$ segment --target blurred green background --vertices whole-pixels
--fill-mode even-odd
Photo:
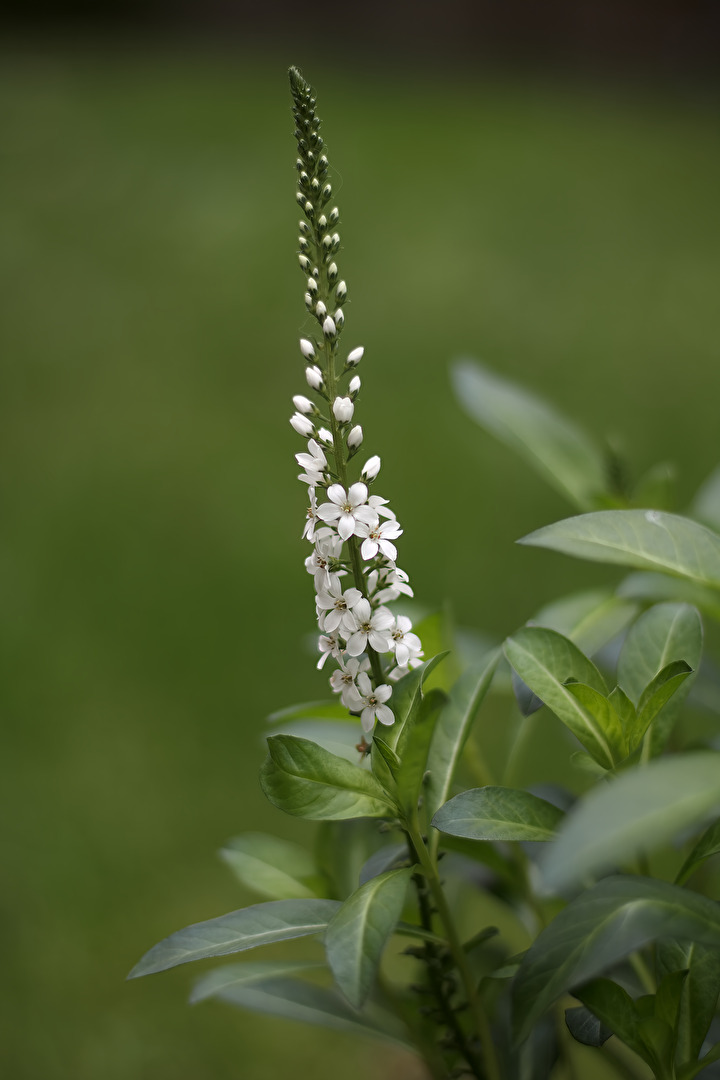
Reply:
[[[189,968],[128,985],[124,975],[147,948],[175,929],[252,902],[213,854],[228,837],[250,827],[302,838],[313,831],[269,808],[257,784],[265,716],[273,709],[326,693],[303,638],[314,629],[312,585],[302,566],[305,497],[296,477],[290,398],[305,385],[297,339],[307,328],[295,252],[294,152],[285,67],[298,62],[317,86],[342,218],[341,272],[349,286],[345,343],[364,344],[362,418],[368,452],[383,455],[382,491],[402,520],[401,559],[423,607],[450,606],[461,623],[501,638],[556,594],[618,577],[600,568],[512,545],[515,538],[571,510],[461,414],[449,390],[448,361],[468,354],[540,391],[602,436],[621,441],[639,472],[661,458],[679,463],[681,507],[719,458],[717,321],[720,268],[718,96],[705,87],[445,67],[431,73],[395,60],[333,62],[318,48],[312,63],[293,51],[17,47],[4,53],[1,76],[3,417],[1,649],[5,701],[2,750],[3,990],[0,1070],[14,1080],[261,1080],[285,1074],[413,1076],[413,1065],[372,1045],[207,1005],[188,1011]]]

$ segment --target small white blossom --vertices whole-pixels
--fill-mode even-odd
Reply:
[[[323,451],[315,439],[308,439],[308,453],[295,454],[296,462],[306,471],[298,477],[302,481],[313,486],[323,481],[324,471],[327,466],[327,460]]]
[[[355,624],[351,612],[363,598],[361,592],[355,588],[351,588],[343,593],[340,576],[332,573],[327,587],[319,590],[316,597],[316,603],[321,629],[329,634],[339,630],[349,633]],[[351,655],[359,655],[360,651]]]
[[[345,661],[342,655],[339,659],[341,667],[332,674],[330,680],[331,687],[335,693],[340,693],[343,705],[351,711],[360,711],[362,702],[356,686],[356,678],[360,673],[369,669],[369,661],[367,657],[351,658]]]
[[[323,325],[323,333],[328,338],[334,338],[336,335],[336,325],[331,316],[327,316],[324,320]]]
[[[333,530],[323,528],[315,531],[315,548],[312,554],[305,559],[305,566],[308,573],[314,574],[314,582],[316,591],[327,589],[331,583],[331,574],[330,569],[333,564],[340,556],[342,552],[342,541]]]
[[[363,439],[363,431],[361,425],[357,425],[352,428],[347,437],[347,445],[350,450],[357,450],[362,443]]]
[[[350,394],[354,397],[359,391],[361,387],[361,381],[360,377],[356,375],[350,381],[348,389]]]
[[[347,492],[341,484],[332,484],[327,491],[329,502],[323,503],[317,510],[318,517],[325,522],[331,524],[336,522],[339,535],[344,540],[357,533],[359,525],[375,525],[378,520],[376,511],[367,505],[368,490],[364,483],[356,483],[351,486]]]
[[[361,722],[364,732],[369,733],[372,729],[376,720],[382,724],[387,725],[393,724],[395,719],[392,711],[385,703],[392,696],[392,688],[385,683],[373,689],[370,679],[364,671],[357,676],[357,686],[361,699],[362,708],[361,717]]]
[[[300,341],[301,352],[306,359],[311,360],[315,358],[315,348],[310,340],[302,338]]]
[[[318,366],[314,365],[306,367],[305,374],[306,380],[311,389],[320,390],[323,385],[323,377],[321,369]]]
[[[409,661],[418,659],[423,653],[422,644],[419,636],[411,632],[412,628],[411,620],[405,616],[396,616],[395,625],[391,634],[393,648],[398,666],[402,668],[407,667]]]
[[[315,409],[313,402],[303,395],[295,395],[293,398],[293,404],[297,411],[306,415],[312,413]]]
[[[330,655],[334,659],[339,659],[341,651],[340,643],[337,635],[331,634],[329,635],[321,635],[318,642],[318,647],[321,655],[316,665],[317,670],[321,670]]]
[[[354,406],[352,400],[348,397],[336,397],[332,407],[335,418],[341,422],[346,422],[351,420],[354,412]]]
[[[375,479],[380,471],[381,463],[381,458],[377,455],[373,455],[364,465],[361,471],[362,480],[370,481]]]
[[[297,412],[291,417],[290,422],[294,430],[299,434],[305,437],[313,436],[315,430],[313,423],[300,413]]]
[[[310,505],[307,510],[306,520],[302,536],[303,539],[307,539],[314,542],[315,529],[317,524],[317,504],[315,490],[314,486],[310,486],[308,490],[309,491]]]
[[[351,351],[348,356],[346,363],[351,366],[357,365],[361,360],[364,354],[364,347],[360,346]]]
[[[324,443],[329,446],[332,446],[333,442],[333,438],[332,434],[328,429],[324,428],[319,428],[317,434],[318,438]]]
[[[391,519],[395,519],[395,513],[387,507],[389,501],[378,495],[369,496],[368,505],[379,515]]]
[[[363,597],[353,605],[351,626],[354,624],[354,630],[347,641],[347,651],[350,656],[358,656],[367,649],[368,643],[376,652],[383,653],[389,651],[391,647],[391,631],[395,623],[394,617],[387,609],[382,607],[373,612],[369,601]]]
[[[363,525],[357,535],[364,537],[361,549],[361,554],[364,560],[374,559],[380,550],[383,556],[394,563],[397,558],[397,549],[391,541],[398,538],[403,531],[395,520],[390,519],[372,527]]]

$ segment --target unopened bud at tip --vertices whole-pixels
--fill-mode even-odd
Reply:
[[[320,390],[323,385],[323,378],[321,369],[318,366],[314,365],[306,368],[305,374],[308,385],[315,390]]]
[[[347,422],[351,420],[354,412],[354,406],[352,400],[348,397],[337,397],[333,403],[333,413],[336,419],[341,422]]]
[[[362,444],[363,438],[363,431],[361,425],[356,425],[350,431],[347,438],[347,445],[350,450],[356,450]]]
[[[351,351],[347,358],[347,364],[351,366],[357,365],[361,360],[364,354],[364,347],[360,346]]]
[[[308,437],[314,434],[314,425],[305,416],[298,412],[296,412],[290,419],[291,427],[301,436]]]
[[[350,380],[349,387],[349,391],[351,395],[355,396],[359,391],[361,387],[361,381],[360,377],[356,375]]]
[[[299,413],[307,415],[313,412],[315,408],[312,401],[303,395],[295,395],[292,400],[294,406]]]
[[[377,455],[373,455],[365,464],[362,469],[361,474],[362,478],[367,481],[374,480],[378,475],[381,465],[381,458]]]
[[[307,339],[302,338],[300,341],[300,346],[302,354],[306,359],[314,359],[316,355],[314,345]]]
[[[323,332],[326,337],[331,339],[336,336],[336,324],[331,316],[327,316],[323,323]]]

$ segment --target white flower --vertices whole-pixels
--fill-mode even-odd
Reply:
[[[311,486],[322,482],[327,462],[324,452],[315,439],[308,439],[308,453],[299,453],[295,455],[296,462],[306,471],[297,478]]]
[[[352,400],[348,397],[336,397],[332,407],[335,418],[341,422],[346,422],[351,420],[354,412],[354,406]]]
[[[319,621],[323,630],[329,634],[339,629],[347,634],[356,625],[351,612],[363,598],[361,592],[355,588],[350,588],[343,594],[340,577],[336,574],[330,574],[328,586],[317,591],[316,602]],[[359,655],[360,651],[351,655]]]
[[[316,530],[315,537],[315,551],[305,559],[305,565],[307,572],[313,574],[316,591],[329,587],[331,580],[330,568],[335,560],[339,558],[342,552],[342,541],[329,527]]]
[[[307,437],[314,435],[314,425],[304,416],[301,413],[297,412],[291,417],[290,422],[295,431],[302,436]]]
[[[332,446],[333,442],[333,438],[332,434],[328,429],[324,428],[320,428],[317,433],[318,438],[327,445]]]
[[[379,515],[391,519],[395,519],[395,514],[392,510],[386,509],[389,500],[385,499],[378,495],[369,496],[368,505]]]
[[[348,434],[347,439],[347,445],[350,450],[357,450],[362,443],[363,439],[363,431],[361,425],[355,425]]]
[[[293,404],[297,411],[303,414],[311,414],[314,410],[314,404],[306,397],[302,395],[295,395],[293,398]]]
[[[357,395],[361,387],[361,381],[360,377],[356,375],[350,381],[348,389],[350,394],[353,396]]]
[[[318,642],[318,647],[322,655],[320,657],[316,665],[317,670],[321,670],[330,655],[335,659],[340,658],[340,643],[337,635],[331,635],[321,635]]]
[[[306,380],[311,389],[320,390],[323,385],[323,378],[321,369],[316,365],[306,367],[305,374]]]
[[[370,602],[363,597],[353,605],[352,620],[353,631],[347,642],[347,651],[350,656],[358,656],[367,649],[368,643],[376,652],[383,653],[389,651],[391,647],[391,630],[395,623],[394,616],[385,608],[381,607],[373,612]]]
[[[362,469],[361,474],[363,480],[370,481],[375,479],[379,472],[381,465],[381,458],[377,455],[373,455],[365,464]]]
[[[360,346],[352,350],[349,354],[346,361],[347,365],[354,366],[360,362],[364,354],[364,347]]]
[[[376,720],[385,725],[390,725],[394,723],[394,715],[391,709],[384,703],[392,696],[392,688],[386,684],[382,684],[373,690],[370,679],[364,671],[357,676],[357,686],[361,699],[362,708],[361,717],[361,723],[364,731],[369,733],[372,729]]]
[[[312,343],[307,339],[302,338],[300,341],[301,352],[306,359],[311,360],[315,358],[315,349]]]
[[[420,657],[410,659],[408,664],[404,667],[395,667],[389,672],[387,677],[392,681],[395,682],[399,680],[409,673],[409,671],[421,665],[423,661]]]
[[[391,541],[398,538],[402,534],[402,530],[396,521],[391,519],[383,522],[374,527],[362,526],[357,535],[365,537],[361,547],[361,552],[363,559],[368,560],[374,559],[379,551],[388,559],[394,562],[397,557],[397,549]]]
[[[328,338],[334,338],[336,335],[336,325],[331,316],[327,316],[323,323],[323,333]]]
[[[405,616],[396,616],[395,626],[392,632],[392,646],[394,650],[398,666],[402,668],[407,667],[409,661],[418,659],[423,653],[421,639],[415,634],[410,632],[412,628],[411,620]]]
[[[364,483],[355,483],[346,491],[341,484],[333,484],[327,489],[328,502],[322,504],[317,511],[317,516],[327,523],[337,523],[338,532],[342,539],[346,540],[358,531],[358,526],[364,524],[374,526],[378,521],[377,512],[367,505],[368,490]]]
[[[303,531],[302,538],[314,541],[315,530],[317,522],[317,504],[315,490],[313,486],[309,486],[309,491],[310,505],[307,510],[307,518]]]
[[[411,597],[415,594],[408,583],[408,575],[402,570],[396,567],[385,567],[372,570],[367,577],[367,587],[368,595],[373,597],[374,602],[388,603],[394,601],[403,593]]]
[[[360,711],[362,702],[356,686],[355,681],[360,672],[368,670],[369,666],[369,661],[367,657],[354,658],[344,661],[342,655],[339,659],[341,667],[332,674],[330,680],[331,687],[335,693],[340,693],[343,705],[351,711]]]

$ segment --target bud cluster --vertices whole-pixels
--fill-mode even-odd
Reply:
[[[375,454],[365,462],[355,483],[348,477],[348,464],[363,444],[363,429],[354,416],[362,379],[353,372],[364,356],[364,348],[354,347],[342,361],[338,342],[344,326],[343,306],[348,292],[346,282],[340,279],[336,258],[341,238],[334,228],[339,220],[339,208],[325,209],[332,196],[328,162],[312,89],[294,67],[290,72],[297,145],[298,201],[305,217],[300,222],[298,262],[306,278],[305,305],[318,324],[317,334],[300,339],[306,382],[316,401],[299,394],[292,399],[296,411],[290,421],[295,431],[307,440],[307,451],[295,456],[303,471],[298,478],[308,486],[310,503],[303,535],[314,547],[304,564],[314,580],[319,630],[320,669],[330,657],[336,664],[329,683],[351,713],[359,714],[364,731],[371,732],[375,723],[392,724],[395,716],[387,703],[393,693],[390,683],[421,662],[422,646],[408,618],[394,615],[386,605],[404,594],[413,596],[406,573],[398,567],[395,541],[403,532],[385,499],[368,491],[380,471],[380,458]],[[341,385],[350,374],[347,387]]]

